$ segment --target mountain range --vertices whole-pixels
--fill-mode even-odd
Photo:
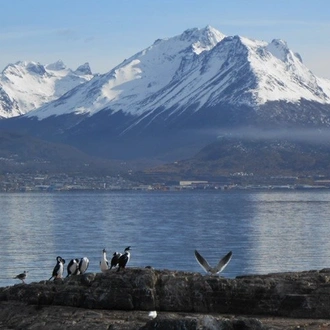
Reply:
[[[7,65],[0,75],[0,118],[8,118],[23,115],[38,108],[47,103],[57,99],[78,85],[90,80],[94,77],[88,63],[81,65],[74,71],[67,67],[60,59],[59,61],[46,65],[35,62],[20,61],[13,64]]]
[[[255,40],[240,36],[227,36],[209,26],[201,29],[193,28],[171,38],[157,40],[149,47],[128,58],[105,74],[92,74],[87,63],[74,71],[67,69],[61,61],[47,66],[31,62],[20,62],[6,67],[0,76],[0,129],[16,131],[50,141],[70,145],[90,155],[115,159],[137,159],[150,158],[171,161],[189,157],[224,134],[229,136],[232,131],[243,131],[254,128],[264,133],[277,131],[279,136],[284,128],[293,135],[298,129],[303,132],[326,130],[330,127],[330,80],[316,76],[303,64],[302,57],[290,49],[285,41],[276,38],[270,42]]]

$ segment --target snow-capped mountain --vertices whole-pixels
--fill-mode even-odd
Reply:
[[[316,76],[304,65],[301,56],[289,49],[285,41],[277,39],[269,42],[255,40],[240,36],[226,36],[209,26],[202,29],[190,29],[177,36],[168,39],[156,40],[154,44],[129,58],[105,74],[98,75],[86,82],[78,85],[62,96],[12,121],[0,124],[19,129],[49,139],[71,144],[84,150],[99,155],[113,157],[137,157],[143,155],[152,155],[186,149],[187,145],[199,147],[215,138],[222,129],[235,128],[244,126],[271,127],[330,127],[330,81]]]
[[[39,63],[33,62],[21,61],[14,64],[10,64],[4,69],[0,75],[0,117],[8,118],[21,115],[40,107],[46,103],[51,101],[57,99],[70,90],[78,85],[90,80],[93,76],[88,63],[81,65],[74,71],[66,67],[64,63],[60,60],[56,62],[45,66]]]
[[[61,100],[40,109],[29,116],[36,116],[41,119],[45,118],[51,115],[59,115],[69,113],[87,113],[92,115],[101,110],[108,108],[115,112],[120,110],[137,115],[163,104],[158,101],[166,93],[166,89],[173,89],[172,85],[173,81],[179,81],[186,71],[195,70],[193,60],[197,59],[202,52],[210,50],[226,36],[210,27],[201,30],[195,29],[185,31],[182,35],[163,40],[156,40],[153,45],[128,59],[108,73],[101,75],[89,83],[78,89],[67,98],[63,107],[59,105]]]
[[[330,105],[330,81],[318,78],[303,64],[300,55],[292,52],[283,40],[274,40],[269,43],[237,36],[227,37],[215,29],[209,26],[203,29],[191,29],[176,37],[157,41],[150,47],[129,58],[109,72],[81,86],[63,100],[58,100],[30,113],[29,116],[36,116],[41,119],[54,115],[73,113],[85,113],[92,115],[101,110],[108,109],[113,113],[121,110],[134,116],[155,112],[158,108],[171,109],[181,112],[186,108],[194,106],[196,111],[206,106],[209,107],[224,102],[235,105],[247,105],[256,107],[271,101],[283,101],[296,103],[303,99]]]

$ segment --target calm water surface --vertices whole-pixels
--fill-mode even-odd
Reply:
[[[152,266],[158,269],[166,269],[192,271],[204,273],[193,256],[196,248],[214,266],[229,250],[233,251],[233,258],[221,275],[232,278],[239,275],[249,274],[330,268],[330,191],[314,191],[203,191],[169,192],[49,193],[24,193],[0,194],[1,217],[0,246],[0,263],[1,267],[0,287],[20,283],[12,277],[24,270],[30,271],[26,283],[48,279],[51,275],[57,254],[62,256],[68,263],[70,259],[86,256],[90,259],[89,271],[98,272],[103,247],[107,249],[109,260],[114,251],[122,251],[127,245],[132,247],[130,267]]]

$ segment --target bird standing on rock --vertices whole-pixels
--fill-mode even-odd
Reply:
[[[100,262],[100,268],[102,272],[104,272],[108,270],[109,268],[109,263],[106,256],[106,251],[107,250],[103,249],[102,254],[102,260]]]
[[[53,279],[51,278],[57,279],[61,279],[63,275],[65,260],[59,256],[57,256],[56,260],[57,262],[53,270],[52,276],[51,276],[49,280]]]
[[[87,257],[83,257],[83,259],[82,257],[79,263],[78,270],[78,274],[83,274],[87,271],[89,264],[89,259]]]
[[[120,258],[122,254],[118,252],[114,252],[111,261],[110,269],[112,269],[112,268],[117,266],[118,264],[119,258]]]
[[[26,279],[28,271],[24,271],[23,273],[19,274],[18,275],[14,277],[14,279],[18,279],[22,281],[22,283],[26,283],[25,282],[24,280]]]
[[[69,277],[71,275],[77,275],[78,273],[79,263],[79,259],[71,259],[67,267],[67,277]]]
[[[124,250],[124,254],[121,255],[118,260],[118,268],[117,272],[122,268],[124,269],[129,261],[130,259],[130,246],[128,247]]]

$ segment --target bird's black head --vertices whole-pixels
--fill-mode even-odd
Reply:
[[[103,252],[104,253],[106,253],[106,249],[104,247]]]
[[[131,249],[131,247],[129,246],[125,248],[125,251],[127,251]]]

